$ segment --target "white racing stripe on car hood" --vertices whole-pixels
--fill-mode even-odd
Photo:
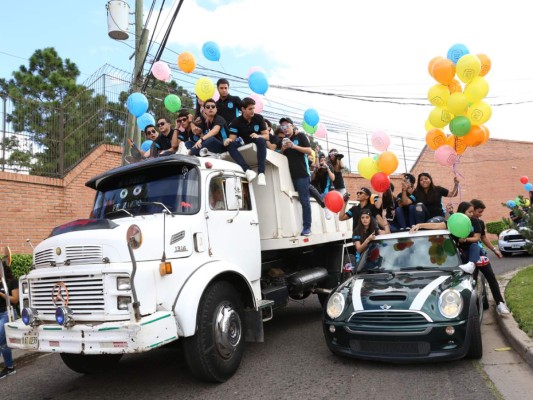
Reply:
[[[421,310],[424,304],[432,291],[448,278],[448,276],[440,276],[430,283],[420,291],[413,301],[409,309],[412,310]]]
[[[354,311],[362,311],[364,310],[361,299],[361,291],[363,284],[364,280],[362,279],[357,279],[354,283],[352,290],[352,299]]]

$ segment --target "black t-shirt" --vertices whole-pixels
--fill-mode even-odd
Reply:
[[[7,284],[9,293],[11,296],[14,289],[15,291],[19,287],[17,279],[11,279]],[[7,308],[7,303],[4,297],[0,297],[0,313],[6,312]],[[4,288],[0,279],[0,292],[4,294],[5,294]]]
[[[272,144],[279,146],[280,141],[279,141],[277,136],[275,134],[269,133],[269,137],[268,141]]]
[[[159,135],[155,141],[154,141],[159,152],[170,149],[172,147],[171,144],[172,137],[175,131],[178,131],[175,129],[171,129],[168,135],[169,136],[166,136],[161,133]],[[178,138],[179,136],[179,131],[178,133]]]
[[[312,182],[313,186],[315,186],[320,193],[323,194],[328,193],[334,183],[329,177],[328,168],[333,172],[333,166],[329,163],[327,163],[327,168],[322,168],[319,166],[315,174],[315,178]]]
[[[333,183],[335,188],[337,190],[345,188],[345,184],[342,173],[342,169],[341,171],[334,171],[335,179]]]
[[[446,197],[449,193],[448,189],[438,186],[434,186],[435,192],[433,193],[427,193],[422,189],[417,187],[413,193],[413,195],[416,199],[415,203],[420,202],[424,204],[427,208],[429,212],[429,218],[432,218],[438,216],[444,217],[445,215],[444,210],[442,206],[442,197]]]
[[[361,210],[364,209],[369,209],[373,218],[376,218],[379,212],[378,210],[373,204],[367,203],[366,205],[362,207],[359,205],[355,205],[351,207],[347,212],[346,210],[346,215],[347,215],[354,220],[353,225],[354,230],[360,218]]]
[[[229,130],[226,123],[225,119],[219,115],[215,115],[215,116],[212,122],[208,122],[205,118],[201,117],[201,122],[199,126],[201,129],[204,135],[206,134],[216,126],[220,127],[219,133],[213,137],[217,138],[219,141],[224,142],[228,138],[229,134]]]
[[[236,118],[240,115],[241,105],[241,99],[237,96],[228,95],[224,100],[220,99],[216,101],[217,111],[217,115],[221,116],[225,121],[229,124]]]
[[[481,236],[482,237],[486,235],[485,230],[485,223],[481,219],[473,218],[472,217],[472,221],[476,220],[478,224],[479,224]]]
[[[199,136],[194,134],[192,130],[187,130],[183,131],[178,131],[178,139],[184,142],[191,141],[195,142],[200,138]]]
[[[483,236],[484,228],[484,223],[480,224],[480,220],[475,218],[471,218],[471,222],[472,226],[470,234],[468,236],[469,238],[474,236],[474,234],[479,233]],[[459,238],[451,234],[452,238],[456,241],[458,247],[465,251],[468,251],[469,246],[474,243],[461,243],[459,242]],[[447,227],[447,221],[445,221]]]
[[[310,176],[310,172],[308,162],[308,155],[301,152],[292,148],[288,148],[281,153],[286,156],[288,160],[290,174],[292,179],[296,179]],[[290,138],[294,145],[310,148],[310,144],[308,139],[304,133],[298,133]]]
[[[229,133],[236,135],[242,138],[245,144],[253,143],[253,139],[249,137],[253,133],[260,135],[262,131],[266,130],[266,124],[263,117],[259,114],[254,114],[249,123],[243,116],[236,117],[230,124],[229,129]]]

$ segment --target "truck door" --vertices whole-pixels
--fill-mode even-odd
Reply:
[[[260,278],[260,265],[261,255],[259,230],[257,212],[249,184],[245,179],[232,175],[227,176],[214,176],[209,180],[206,199],[207,203],[205,207],[208,227],[208,244],[211,256],[217,258],[234,263],[248,273],[248,279],[253,280]]]

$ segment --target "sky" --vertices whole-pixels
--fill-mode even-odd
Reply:
[[[194,74],[188,75],[175,71],[173,77],[179,84],[193,92],[195,79],[202,75],[215,79],[223,72],[246,79],[249,67],[260,66],[265,70],[270,86],[264,98],[265,114],[289,116],[301,122],[305,109],[312,108],[317,110],[323,123],[330,127],[326,147],[335,147],[351,155],[347,159],[354,171],[360,157],[380,153],[367,143],[373,132],[384,131],[391,136],[391,149],[401,157],[402,143],[407,150],[407,158],[412,162],[425,143],[425,122],[432,107],[427,99],[428,89],[436,83],[428,72],[429,61],[436,56],[446,57],[448,49],[456,43],[462,43],[474,54],[483,53],[491,57],[492,67],[486,78],[491,88],[485,100],[492,108],[492,118],[486,123],[492,138],[532,141],[529,116],[533,116],[533,50],[526,40],[533,37],[529,2],[520,0],[504,3],[495,0],[447,1],[412,0],[408,1],[386,0],[361,1],[357,0],[268,0],[184,0],[161,59],[175,66],[178,53],[189,50],[196,58],[198,65],[218,72],[197,69]],[[28,0],[24,2],[5,2],[2,6],[3,22],[0,26],[0,78],[7,78],[38,49],[53,46],[62,58],[69,58],[79,66],[81,83],[106,63],[125,71],[132,71],[134,26],[130,24],[130,40],[114,41],[108,36],[106,1]],[[157,27],[153,26],[163,0],[157,0],[148,26],[159,42],[169,19],[168,14],[179,2],[167,1]],[[208,40],[215,41],[221,49],[221,61],[213,62],[203,58],[201,47]],[[251,93],[245,82],[233,80],[231,93],[244,97]],[[144,16],[146,20],[151,2],[144,0]],[[325,95],[296,92],[295,87]],[[154,56],[159,46],[153,43],[149,53]],[[337,94],[357,96],[357,99],[338,98]],[[130,9],[134,11],[135,1],[129,0]]]

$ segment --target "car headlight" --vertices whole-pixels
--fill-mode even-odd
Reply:
[[[442,315],[447,318],[454,318],[458,316],[462,310],[463,306],[463,300],[461,294],[456,290],[451,288],[446,290],[440,295],[439,300],[439,309]]]
[[[341,293],[335,292],[330,297],[327,304],[326,311],[327,315],[332,319],[338,318],[342,313],[344,309],[345,305],[345,297]]]

